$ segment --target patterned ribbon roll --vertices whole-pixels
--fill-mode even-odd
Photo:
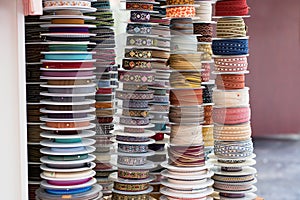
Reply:
[[[152,52],[151,50],[137,49],[125,49],[125,57],[128,58],[129,58],[148,59],[152,58]]]
[[[240,56],[238,57],[218,57],[214,58],[215,66],[215,71],[224,72],[237,72],[246,71],[248,66],[247,57],[245,56]]]
[[[169,160],[169,164],[174,166],[191,167],[198,166],[202,166],[205,164],[204,151],[204,146],[170,146],[168,149]]]
[[[126,9],[129,10],[138,10],[153,11],[153,4],[149,3],[133,2],[126,2]]]
[[[150,122],[149,118],[139,119],[141,118],[132,118],[124,117],[120,117],[120,124],[127,125],[148,125]]]
[[[144,133],[145,131],[145,129],[143,128],[137,128],[125,127],[124,130],[124,132],[133,133]]]
[[[142,84],[136,84],[124,83],[123,86],[123,90],[139,91],[144,91],[148,90],[148,85]]]
[[[217,1],[215,5],[215,15],[218,16],[243,16],[248,14],[249,10],[246,0],[227,0],[225,1]]]
[[[130,17],[130,21],[133,22],[149,22],[151,17],[150,13],[149,12],[137,11],[131,11]]]
[[[178,6],[176,7],[172,7],[166,8],[166,17],[173,18],[186,18],[195,17],[196,11],[195,12],[195,7],[193,6]]]
[[[142,36],[128,36],[127,39],[127,45],[131,46],[148,47],[159,47],[166,48],[170,47],[170,41],[162,39],[155,38]]]
[[[225,39],[223,40],[213,40],[212,45],[212,49],[214,54],[217,55],[243,55],[248,54],[248,39]]]
[[[214,146],[213,128],[214,127],[203,127],[202,130],[202,132],[204,144],[205,147],[209,147]]]
[[[197,88],[201,87],[201,72],[179,72],[181,73],[175,72],[177,73],[171,73],[170,78],[170,83],[171,87],[178,88]]]
[[[249,122],[246,123],[233,126],[231,125],[217,125],[217,123],[214,127],[214,137],[216,140],[233,141],[241,141],[250,139],[252,131],[251,132],[251,127]]]
[[[237,124],[245,123],[249,121],[250,119],[251,112],[249,107],[242,107],[240,108],[214,108],[213,111],[213,120],[215,123],[222,124],[230,125]]]
[[[214,174],[213,179],[217,181],[223,182],[240,183],[241,183],[254,180],[255,176],[254,175],[250,175],[236,176],[229,176]]]
[[[118,176],[119,178],[128,179],[145,179],[149,177],[149,170],[139,170],[123,169],[119,168],[118,171]]]
[[[151,34],[152,32],[152,27],[151,25],[143,24],[128,24],[127,27],[127,33],[130,34]]]
[[[247,28],[243,19],[241,18],[223,18],[218,20],[217,25],[216,31],[218,39],[219,38],[231,38],[240,37],[244,37],[246,36]]]
[[[149,195],[147,194],[133,195],[129,195],[114,193],[113,191],[112,196],[112,200],[149,200]]]
[[[150,139],[147,137],[137,137],[125,136],[117,135],[116,140],[126,142],[148,142]]]
[[[243,89],[245,86],[245,75],[243,74],[223,74],[221,75],[217,75],[216,78],[215,82],[218,89],[232,90],[235,89]]]
[[[220,141],[216,140],[215,143],[214,148],[214,152],[216,156],[220,158],[231,159],[243,158],[251,156],[253,152],[253,144],[251,140],[241,141],[236,141],[238,142],[232,141]]]
[[[137,192],[147,190],[149,187],[149,183],[143,183],[135,184],[125,183],[115,182],[114,185],[114,189],[122,191]]]
[[[113,121],[113,117],[97,117],[97,121],[100,123],[111,123]]]
[[[210,61],[212,58],[212,48],[210,44],[198,44],[197,49],[198,52],[204,52],[201,55],[201,60],[206,61]]]
[[[212,103],[212,92],[213,94],[212,89],[214,87],[213,83],[212,85],[204,85],[205,88],[203,90],[203,103]]]
[[[145,110],[131,110],[123,109],[122,111],[122,115],[133,117],[147,117],[149,114],[149,112]]]
[[[148,145],[137,145],[121,144],[119,142],[118,146],[118,150],[122,152],[131,153],[144,153],[148,151]]]
[[[202,63],[202,69],[205,71],[201,71],[201,81],[204,82],[208,82],[210,79],[210,63]]]
[[[220,190],[225,190],[229,192],[232,191],[244,191],[251,190],[253,184],[251,183],[244,182],[243,184],[239,185],[235,184],[225,183],[215,181],[213,187]]]
[[[143,72],[127,71],[119,71],[119,80],[120,82],[135,83],[152,83],[154,80],[154,74],[152,73]]]
[[[211,105],[207,106],[204,106],[204,123],[202,124],[206,125],[210,125],[213,124],[213,120],[212,116],[213,106]]]
[[[148,71],[152,70],[152,63],[150,61],[136,60],[127,60],[123,59],[123,63],[122,67],[127,70],[143,70]]]
[[[127,100],[149,100],[153,99],[153,91],[138,92],[126,91],[122,90],[124,91],[116,91],[116,96],[118,99]]]
[[[48,1],[44,1],[44,6],[45,8],[50,7],[66,6],[67,7],[91,7],[91,2],[87,1],[70,0],[51,1],[47,0]]]
[[[105,134],[109,134],[110,132],[110,131],[114,129],[114,125],[113,124],[109,125],[104,125],[96,124],[96,132],[100,134],[101,135]]]
[[[117,161],[118,163],[123,165],[138,166],[146,164],[147,158],[148,157],[139,157],[123,156],[119,155],[118,157],[118,161]]]
[[[190,5],[188,4],[193,5],[195,1],[193,0],[166,0],[166,4],[169,5]]]
[[[212,24],[206,23],[194,23],[194,34],[200,34],[203,36],[197,36],[198,42],[211,42],[212,40],[213,31],[213,27]]]
[[[123,103],[123,107],[128,108],[148,108],[148,102],[146,101],[142,101],[128,100],[124,100]]]

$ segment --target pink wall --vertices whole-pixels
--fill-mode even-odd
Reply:
[[[253,135],[257,136],[273,134],[300,133],[300,74],[300,0],[247,0],[250,8],[251,18],[246,20],[249,29],[250,41],[250,48],[249,69],[251,73],[247,77],[247,84],[251,89],[252,122],[253,126]]]

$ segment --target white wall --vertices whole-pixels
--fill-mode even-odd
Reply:
[[[0,160],[0,195],[1,199],[18,200],[23,200],[27,199],[27,188],[26,181],[27,177],[26,156],[26,120],[25,111],[26,107],[25,100],[25,76],[24,57],[23,20],[21,13],[21,0],[0,0],[0,66],[0,75],[0,91],[1,95],[0,104]]]

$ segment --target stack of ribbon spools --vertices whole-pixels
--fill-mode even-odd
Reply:
[[[247,29],[243,18],[249,17],[246,0],[237,1],[233,0],[216,1],[215,10],[215,17],[217,20],[216,37],[213,41],[212,46],[214,56],[216,80],[216,88],[213,89],[213,101],[215,104],[213,112],[214,128],[214,137],[215,141],[214,148],[214,154],[210,156],[210,162],[215,165],[214,186],[215,191],[218,192],[219,199],[235,199],[251,200],[256,198],[255,192],[257,188],[252,184],[256,184],[256,169],[250,166],[255,164],[251,135],[250,116],[249,93],[249,88],[245,87],[245,74],[247,74],[248,41],[249,37],[246,35]]]
[[[203,91],[201,77],[202,66],[201,57],[202,53],[197,51],[197,36],[202,36],[199,34],[194,34],[193,20],[200,19],[195,16],[197,6],[193,0],[167,0],[166,13],[166,17],[170,19],[171,39],[171,52],[169,62],[171,72],[170,81],[170,103],[169,118],[171,131],[170,136],[170,143],[168,147],[168,160],[161,165],[167,169],[161,172],[164,177],[160,182],[164,187],[160,190],[163,195],[159,199],[210,199],[209,195],[213,192],[212,186],[213,184],[211,167],[205,163],[204,147],[202,133],[202,124],[204,123],[203,96],[202,98]]]
[[[93,54],[96,52],[89,52],[88,48],[90,36],[89,29],[95,26],[85,24],[85,20],[90,20],[95,18],[93,17],[85,16],[81,13],[96,11],[91,6],[91,1],[82,1],[46,0],[44,3],[44,11],[51,14],[42,16],[41,19],[45,20],[49,19],[52,22],[40,26],[48,28],[49,32],[45,34],[49,50],[40,53],[45,56],[41,61],[43,65],[41,68],[41,79],[48,83],[40,85],[47,90],[41,93],[46,99],[40,102],[46,106],[41,111],[44,115],[40,120],[46,122],[40,127],[45,131],[40,134],[45,140],[41,141],[41,145],[45,147],[40,150],[44,155],[41,159],[42,178],[41,187],[36,193],[38,199],[62,199],[66,198],[75,199],[98,199],[102,197],[101,186],[97,185],[94,176],[96,174],[93,169],[95,166],[94,160],[95,156],[91,154],[95,151],[95,147],[92,146],[96,140],[88,138],[95,135],[95,131],[90,130],[96,127],[91,121],[95,119],[95,110],[94,106],[95,102],[94,63]]]
[[[95,145],[96,149],[95,153],[96,157],[96,166],[95,168],[97,181],[103,188],[103,195],[110,195],[114,183],[108,179],[110,174],[116,171],[116,168],[110,164],[114,150],[113,142],[110,140],[115,136],[111,133],[114,129],[114,115],[116,111],[115,92],[117,80],[117,67],[115,61],[116,56],[115,49],[115,42],[114,19],[109,0],[99,0],[96,2],[92,2],[92,6],[98,10],[94,13],[88,14],[91,16],[95,16],[96,20],[89,21],[89,23],[96,25],[96,28],[91,29],[90,32],[96,34],[96,36],[91,37],[91,42],[97,43],[94,45],[89,45],[92,51],[96,52],[93,58],[97,60],[94,65],[96,68],[95,72],[97,87],[95,108],[96,107],[96,134],[93,138],[97,141]]]
[[[155,71],[155,80],[153,84],[148,88],[154,91],[154,96],[153,101],[149,103],[150,107],[151,122],[156,125],[151,130],[155,131],[155,135],[151,138],[155,139],[155,143],[149,145],[149,149],[155,151],[155,155],[149,157],[148,159],[154,162],[158,166],[151,170],[151,175],[155,176],[155,180],[150,183],[153,188],[153,190],[150,195],[154,198],[158,200],[161,195],[160,191],[161,185],[160,179],[161,177],[161,171],[165,169],[159,164],[167,160],[167,156],[166,145],[169,141],[169,137],[170,129],[167,125],[169,120],[168,121],[169,105],[169,83],[170,73],[168,64],[169,54],[170,48],[166,49],[162,49],[158,51],[152,51],[152,58],[156,59],[153,63],[153,68]],[[162,6],[166,6],[166,1],[155,1],[159,4],[154,4],[154,10],[159,12],[151,15],[150,21],[159,24],[152,28],[152,32],[151,35],[155,35],[161,37],[170,38],[170,30],[169,26],[170,20],[166,18],[166,8]]]
[[[27,94],[27,132],[28,138],[27,142],[28,146],[28,162],[29,200],[35,200],[35,190],[39,188],[40,182],[41,181],[40,174],[41,173],[40,166],[40,158],[42,155],[40,152],[40,141],[43,139],[39,136],[42,131],[40,128],[41,123],[40,118],[41,115],[40,110],[44,105],[40,104],[41,96],[38,94],[41,92],[40,83],[41,85],[39,69],[42,65],[40,62],[41,56],[40,52],[47,49],[47,45],[43,44],[45,38],[40,36],[41,32],[42,33],[48,30],[39,26],[43,23],[39,18],[39,16],[29,16],[25,18],[25,31],[26,53],[26,78],[27,86],[26,90]]]
[[[169,50],[169,40],[159,37],[152,32],[157,24],[149,23],[155,1],[126,1],[126,10],[130,12],[130,22],[127,22],[127,26],[126,30],[127,34],[126,43],[122,65],[122,69],[119,70],[119,79],[120,87],[116,92],[116,98],[119,99],[118,106],[118,129],[114,131],[118,145],[118,155],[117,162],[118,172],[117,176],[111,176],[114,180],[114,187],[112,197],[113,200],[126,199],[150,199],[149,193],[153,190],[149,183],[154,179],[150,174],[150,169],[155,167],[154,163],[147,160],[147,156],[154,155],[154,152],[148,148],[148,144],[152,144],[156,141],[148,137],[154,136],[155,132],[147,129],[155,127],[151,122],[149,112],[149,102],[153,100],[155,92],[147,87],[155,82],[155,73],[153,69],[155,65],[161,56],[165,56],[165,49]]]
[[[202,86],[204,87],[203,92],[204,121],[202,131],[204,144],[206,157],[213,149],[214,142],[213,137],[213,128],[212,111],[213,107],[212,96],[212,89],[214,86],[214,82],[210,77],[212,65],[213,64],[211,43],[212,45],[213,31],[215,22],[212,19],[212,5],[215,1],[206,1],[196,0],[195,3],[200,6],[196,8],[196,16],[198,19],[194,21],[194,34],[200,34],[200,36],[197,36],[197,47],[199,52],[202,52],[201,58],[202,62],[202,69],[201,76]]]

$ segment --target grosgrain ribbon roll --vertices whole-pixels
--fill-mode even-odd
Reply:
[[[243,89],[245,86],[245,75],[243,74],[223,74],[221,75],[217,75],[216,78],[215,82],[218,89],[232,90],[235,89]]]

